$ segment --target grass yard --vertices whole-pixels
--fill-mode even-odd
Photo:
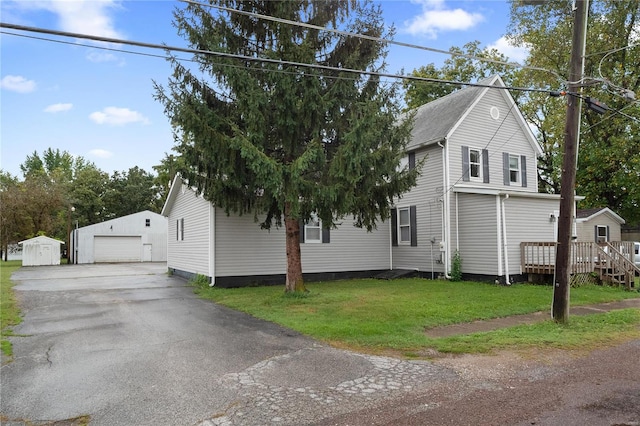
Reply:
[[[550,286],[519,284],[507,287],[475,282],[452,282],[439,280],[405,279],[391,281],[365,280],[307,283],[309,294],[301,296],[284,295],[282,286],[223,289],[194,284],[196,293],[221,304],[285,326],[334,345],[372,352],[396,351],[408,356],[418,356],[427,349],[435,349],[441,352],[486,352],[493,349],[548,346],[570,348],[599,345],[640,335],[640,311],[632,309],[583,317],[572,316],[568,327],[550,321],[485,333],[434,339],[426,337],[425,328],[533,312],[550,310],[553,292]],[[640,297],[639,293],[616,288],[589,285],[571,289],[571,305],[574,306]]]
[[[21,260],[0,262],[0,321],[1,339],[0,343],[2,352],[7,356],[11,356],[12,352],[10,341],[5,337],[12,335],[11,327],[20,323],[21,321],[20,313],[13,290],[12,291],[13,284],[10,279],[12,272],[21,267]]]

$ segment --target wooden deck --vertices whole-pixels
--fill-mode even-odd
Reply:
[[[633,262],[633,242],[612,242],[600,244],[593,242],[573,242],[570,254],[570,268],[571,274],[597,273],[601,280],[612,283],[623,284],[629,288],[634,287],[634,277],[640,274],[640,270]],[[554,274],[556,249],[556,242],[521,242],[521,267],[523,273],[549,275]]]

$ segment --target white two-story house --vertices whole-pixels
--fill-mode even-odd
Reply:
[[[479,86],[465,88],[419,107],[415,112],[415,121],[411,141],[408,146],[410,167],[426,157],[417,186],[397,201],[392,226],[393,268],[449,275],[454,252],[459,252],[463,274],[468,278],[495,279],[512,282],[523,278],[520,263],[520,241],[556,241],[559,196],[538,193],[537,160],[542,151],[536,139],[509,93],[500,77],[496,76],[480,81]]]
[[[559,196],[538,193],[536,161],[541,149],[499,75],[480,82],[484,87],[469,87],[424,105],[416,110],[414,128],[408,148],[407,166],[411,167],[426,157],[417,185],[412,190],[396,201],[391,219],[380,223],[374,233],[354,227],[349,219],[330,232],[314,221],[301,228],[303,272],[307,279],[326,279],[355,276],[374,276],[388,270],[405,270],[426,277],[449,276],[453,254],[459,251],[464,277],[511,282],[523,278],[520,263],[520,241],[555,241]],[[199,196],[177,177],[173,184],[162,212],[168,219],[168,268],[176,273],[186,275],[201,274],[210,277],[214,284],[224,286],[283,282],[286,270],[284,229],[262,230],[251,215],[229,216]]]

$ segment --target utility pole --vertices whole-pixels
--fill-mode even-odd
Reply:
[[[576,164],[579,135],[581,104],[581,99],[578,95],[581,88],[581,81],[584,68],[584,57],[588,10],[588,0],[574,0],[574,20],[567,101],[567,111],[564,135],[564,154],[562,167],[560,208],[558,222],[558,238],[556,250],[555,269],[555,277],[552,313],[553,319],[559,323],[568,323],[569,317],[570,263],[571,241],[575,202]]]

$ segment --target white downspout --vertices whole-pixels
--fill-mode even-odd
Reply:
[[[389,269],[393,271],[393,234],[393,230],[392,228],[393,224],[390,218],[389,219],[389,254],[390,262]]]
[[[458,215],[459,209],[458,194],[456,191],[455,196],[455,202],[456,210],[455,214],[456,232],[456,250],[460,251],[459,250],[459,217]]]
[[[442,199],[443,207],[443,219],[442,226],[443,228],[442,235],[445,245],[445,249],[443,262],[444,264],[444,274],[445,278],[450,279],[449,268],[450,238],[449,239],[450,226],[448,226],[449,214],[449,176],[448,157],[446,153],[446,148],[442,142],[446,142],[446,138],[436,144],[442,148],[442,157],[444,173],[443,174],[443,195]]]
[[[505,194],[505,197],[501,200],[502,208],[502,217],[503,235],[504,245],[503,243],[504,252],[505,274],[505,284],[510,285],[509,269],[508,258],[508,244],[507,231],[506,220],[505,205],[505,201],[509,198],[509,194]]]
[[[211,279],[211,283],[208,285],[212,288],[215,284],[215,278],[216,280],[215,271],[216,254],[215,251],[215,227],[216,223],[215,206],[211,204],[210,213],[210,221],[209,221],[211,229],[210,234],[210,240],[209,261],[210,267],[209,265]]]
[[[503,275],[503,267],[502,244],[503,240],[502,233],[502,216],[501,207],[502,203],[500,195],[496,195],[495,202],[496,212],[497,216],[496,227],[497,236],[496,247],[496,251],[498,262],[498,267],[497,276],[500,277]]]

